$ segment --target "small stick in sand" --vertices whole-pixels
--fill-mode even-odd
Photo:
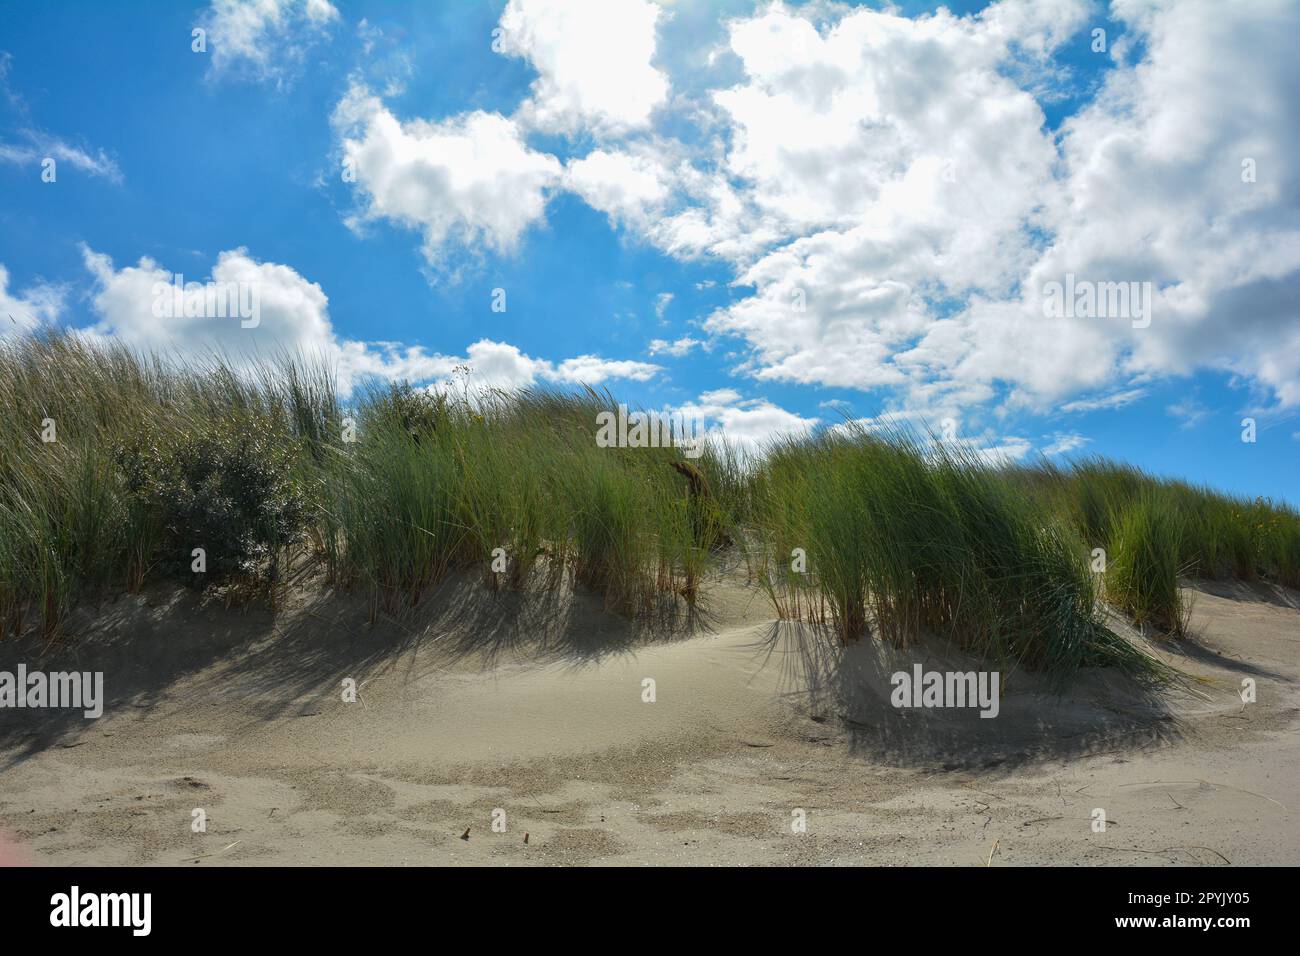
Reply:
[[[467,827],[463,834],[461,835],[460,839],[467,841],[469,840],[470,827]]]
[[[995,841],[990,850],[986,863],[986,867],[991,865],[991,861],[993,856],[997,850],[1001,840],[995,840]]]
[[[214,857],[221,854],[242,842],[238,840],[213,853],[206,854],[191,858],[195,863],[202,859]]]

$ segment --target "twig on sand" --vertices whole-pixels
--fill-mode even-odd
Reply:
[[[991,866],[991,861],[999,846],[1001,840],[995,840],[995,841],[990,850],[986,862],[986,867]]]
[[[1099,849],[1141,853],[1151,855],[1164,855],[1181,851],[1194,850],[1204,850],[1212,853],[1219,857],[1227,865],[1231,865],[1231,861],[1218,851],[1206,846],[1192,845],[1181,847],[1171,847],[1158,850],[1146,850],[1128,847],[1114,847],[1099,845]]]
[[[223,853],[237,845],[242,841],[238,840],[213,853],[198,856],[189,858],[196,861],[202,859],[214,857]]]
[[[1212,786],[1219,786],[1234,790],[1264,799],[1274,804],[1283,810],[1289,812],[1288,808],[1280,802],[1271,797],[1242,788],[1222,783],[1218,783],[1202,780],[1197,781]]]
[[[1166,784],[1183,784],[1198,783],[1213,787],[1222,787],[1251,795],[1271,802],[1286,812],[1290,812],[1287,807],[1275,799],[1259,793],[1224,783],[1208,781],[1199,778],[1191,781],[1165,781],[1161,780],[1133,782],[1119,785],[1121,788],[1125,787]]]
[[[1170,781],[1156,780],[1154,781],[1143,781],[1131,782],[1117,785],[1122,788],[1137,786],[1167,784],[1185,784],[1197,781]]]

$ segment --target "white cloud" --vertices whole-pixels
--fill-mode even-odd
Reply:
[[[423,232],[425,253],[431,262],[440,261],[447,243],[483,244],[503,253],[513,250],[527,228],[543,219],[549,190],[560,180],[561,166],[555,158],[527,147],[516,124],[498,114],[478,111],[436,122],[417,119],[402,123],[366,88],[353,86],[336,108],[333,121],[339,134],[345,170],[354,175],[362,206],[361,219],[388,219]]]
[[[672,410],[689,421],[702,422],[708,435],[724,437],[745,454],[752,455],[759,452],[770,442],[782,438],[806,434],[820,422],[818,418],[806,418],[763,399],[742,400],[740,394],[733,389],[719,389],[703,393],[696,402],[689,403]]]
[[[1033,248],[1026,226],[1043,203],[1056,153],[1035,99],[1001,72],[1010,55],[1008,22],[954,17],[946,12],[910,19],[870,10],[854,10],[820,31],[803,13],[775,4],[751,18],[732,21],[729,44],[743,65],[745,81],[714,96],[732,127],[733,144],[725,158],[725,171],[750,186],[745,195],[789,241],[752,262],[742,259],[737,285],[754,286],[756,293],[712,314],[705,328],[714,333],[742,335],[753,349],[753,375],[763,378],[846,387],[906,389],[946,368],[949,358],[933,345],[915,352],[916,341],[935,325],[927,296],[1007,295]]]
[[[675,357],[682,357],[688,354],[694,349],[703,345],[702,341],[689,336],[685,336],[672,341],[661,339],[654,339],[649,343],[648,350],[651,355],[665,354]]]
[[[611,380],[647,381],[660,371],[660,366],[629,360],[609,360],[593,355],[583,355],[556,363],[530,357],[511,344],[484,339],[470,345],[465,356],[433,356],[424,360],[438,364],[437,377],[447,378],[456,366],[467,366],[470,370],[467,380],[472,388],[520,389],[542,383],[599,385]]]
[[[1300,284],[1300,171],[1291,160],[1300,150],[1300,117],[1294,108],[1300,70],[1291,40],[1300,33],[1300,7],[1289,3],[1221,4],[1191,1],[1179,3],[1118,2],[1114,11],[1145,35],[1148,55],[1140,62],[1112,73],[1098,101],[1066,124],[1065,153],[1071,204],[1053,246],[1034,270],[1034,280],[1064,269],[1118,279],[1146,279],[1159,283],[1150,329],[1117,329],[1111,346],[1118,365],[1141,372],[1184,374],[1199,365],[1227,369],[1263,383],[1285,405],[1300,404],[1300,326],[1296,302]],[[1243,161],[1253,160],[1258,181],[1243,183]]]
[[[731,22],[729,45],[744,66],[745,82],[713,95],[730,122],[733,144],[726,157],[727,171],[753,184],[755,201],[798,235],[819,227],[864,225],[928,226],[940,230],[939,243],[967,222],[966,213],[980,213],[995,230],[1022,216],[1036,184],[1042,180],[1053,157],[1049,139],[1038,130],[1043,118],[1032,97],[998,72],[1007,59],[1007,36],[978,20],[956,18],[945,12],[910,19],[870,10],[853,10],[822,31],[804,14],[775,3],[753,17]]]
[[[772,244],[782,235],[724,175],[700,168],[700,163],[717,165],[717,156],[693,156],[681,142],[652,138],[619,144],[618,148],[600,148],[567,164],[563,186],[606,215],[613,225],[626,228],[671,255],[686,258],[712,256],[737,261],[750,260],[760,250]]]
[[[31,332],[56,322],[63,308],[63,294],[58,287],[47,284],[38,284],[22,293],[9,289],[9,274],[4,265],[0,263],[0,338]]]
[[[647,381],[661,370],[660,366],[632,360],[606,360],[593,355],[585,355],[565,360],[552,370],[543,370],[543,376],[555,381],[568,383],[599,384],[611,379],[622,379],[636,381]]]
[[[1006,43],[1015,45],[1039,55],[1047,54],[1066,41],[1087,21],[1087,16],[1101,12],[1094,4],[1077,0],[1002,0],[987,7],[980,15],[980,19],[989,29],[989,34],[1000,37]]]
[[[236,356],[279,346],[311,352],[327,347],[333,339],[325,295],[320,286],[303,278],[289,266],[255,261],[241,248],[221,252],[208,278],[186,277],[181,307],[174,306],[174,274],[146,256],[135,265],[116,270],[108,256],[83,246],[83,258],[96,283],[92,304],[100,318],[92,330],[137,348],[198,353],[215,349]],[[258,303],[257,325],[245,327],[254,320],[249,309],[242,313],[233,305],[212,309],[204,304],[210,290],[237,288],[247,304]]]
[[[1142,398],[1148,393],[1143,387],[1116,391],[1108,394],[1072,401],[1061,406],[1061,410],[1065,412],[1088,412],[1106,409],[1107,410],[1124,407]]]
[[[1053,435],[1052,440],[1043,450],[1044,455],[1050,457],[1067,454],[1080,448],[1092,440],[1078,433],[1057,433]]]
[[[1167,414],[1180,420],[1180,427],[1186,429],[1193,428],[1211,414],[1208,409],[1193,397],[1188,397],[1178,402],[1172,403],[1166,407]]]
[[[729,388],[723,388],[704,392],[700,395],[698,401],[703,405],[735,405],[742,401],[742,396],[737,390]]]
[[[1300,61],[1289,49],[1300,30],[1300,6],[1279,2],[1225,5],[1204,0],[1114,0],[1111,14],[1128,32],[1094,101],[1064,123],[1058,136],[1048,127],[1036,97],[1050,98],[1069,73],[1051,54],[1097,18],[1098,8],[1084,0],[1002,0],[975,16],[957,17],[944,10],[912,18],[866,9],[772,4],[726,23],[727,62],[739,65],[739,78],[693,114],[703,138],[690,147],[660,137],[600,147],[566,169],[565,185],[615,222],[678,258],[717,257],[733,265],[741,297],[708,317],[706,332],[743,338],[749,350],[738,371],[762,379],[885,391],[902,408],[947,414],[998,401],[1007,409],[1084,411],[1125,406],[1143,394],[1137,383],[1208,367],[1238,375],[1283,407],[1300,403],[1300,172],[1290,158],[1300,153]],[[1042,287],[1071,273],[1088,281],[1150,281],[1155,294],[1149,328],[1120,319],[1048,320],[1041,310]],[[1256,181],[1242,182],[1247,159]]]
[[[518,117],[527,125],[549,132],[591,131],[600,134],[617,134],[646,126],[654,109],[667,100],[668,78],[651,64],[656,45],[656,26],[662,15],[661,7],[648,0],[510,0],[500,19],[495,42],[501,53],[527,58],[540,74],[532,86],[532,96],[519,109]]]
[[[116,183],[122,182],[123,177],[115,161],[100,148],[93,153],[45,133],[24,129],[21,134],[27,140],[27,144],[0,143],[0,160],[20,165],[40,166],[47,158],[55,160],[54,172],[57,179],[60,164],[66,164],[89,175],[102,177]]]
[[[60,165],[65,164],[81,172],[108,179],[115,183],[121,183],[123,178],[117,163],[102,149],[91,149],[75,145],[38,127],[32,120],[29,108],[23,97],[11,85],[9,76],[13,61],[10,53],[0,51],[0,91],[9,115],[0,114],[0,124],[11,128],[18,141],[0,143],[0,161],[21,165],[40,166],[47,158],[55,161],[54,174],[56,183]]]
[[[657,317],[662,320],[667,309],[675,297],[673,293],[669,292],[663,292],[656,296],[654,308]]]
[[[1286,105],[1300,84],[1300,71],[1283,38],[1300,30],[1300,10],[1293,6],[1117,3],[1114,11],[1147,40],[1144,59],[1111,72],[1096,101],[1064,124],[1061,179],[1048,211],[1053,242],[1026,270],[1024,300],[976,304],[942,332],[946,342],[929,341],[958,379],[1011,382],[1019,399],[1031,404],[1141,375],[1186,374],[1201,366],[1239,373],[1265,387],[1284,405],[1300,404],[1300,326],[1295,322],[1300,269],[1300,176],[1286,158],[1300,148],[1300,122]],[[1087,281],[1151,281],[1154,291],[1149,328],[1116,319],[1044,320],[1038,295],[1048,281],[1062,281],[1070,272]],[[1249,157],[1269,172],[1254,183],[1242,182],[1242,161]]]
[[[978,459],[991,466],[1014,464],[1023,460],[1032,449],[1032,445],[1027,439],[1011,436],[1001,440],[1000,444],[990,446],[978,447],[972,446],[971,449]]]
[[[156,307],[161,295],[173,299],[174,275],[148,257],[118,270],[107,256],[83,246],[84,261],[96,282],[91,302],[99,320],[84,333],[140,349],[196,358],[222,352],[238,367],[248,367],[260,359],[270,359],[285,351],[323,359],[336,369],[341,389],[348,393],[360,379],[370,376],[424,382],[449,379],[458,366],[470,367],[469,381],[474,387],[519,388],[539,382],[599,384],[614,379],[646,381],[661,369],[649,363],[584,355],[556,362],[530,357],[511,344],[484,339],[470,345],[464,356],[431,353],[420,347],[342,339],[333,331],[325,291],[287,265],[256,262],[243,248],[222,252],[208,278],[185,277],[182,309]],[[198,306],[219,287],[238,288],[259,305],[257,325],[249,326],[242,314],[228,309],[222,316]],[[57,308],[39,295],[25,300],[11,299],[0,282],[0,307],[16,302],[41,311]]]
[[[282,83],[302,67],[308,51],[323,38],[328,26],[339,19],[338,10],[327,0],[213,0],[198,25],[205,30],[212,75],[218,77],[238,71],[247,78]]]
[[[653,153],[644,144],[633,151],[596,149],[583,158],[569,162],[565,172],[565,187],[581,196],[592,207],[606,214],[613,223],[644,229],[650,224],[651,216],[668,202],[673,192],[672,174],[661,157]]]

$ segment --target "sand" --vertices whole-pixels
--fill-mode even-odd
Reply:
[[[475,582],[451,582],[414,617],[370,625],[365,604],[307,585],[279,608],[228,609],[217,599],[161,590],[86,609],[73,624],[79,638],[45,650],[33,641],[0,644],[0,669],[103,670],[109,703],[98,721],[65,712],[0,710],[0,857],[15,863],[207,866],[272,864],[641,865],[1247,865],[1300,863],[1300,595],[1264,586],[1197,586],[1189,639],[1152,647],[1196,680],[1153,700],[1108,673],[1090,672],[1066,698],[1053,698],[1032,675],[1008,673],[999,718],[899,711],[888,705],[888,674],[899,667],[961,668],[961,657],[936,644],[886,654],[872,642],[842,652],[799,625],[774,621],[763,595],[730,574],[712,582],[701,614],[632,625],[602,612],[598,601],[486,596]],[[1242,703],[1241,681],[1256,681],[1257,702]],[[359,685],[355,703],[342,700],[345,677]],[[1105,832],[1094,830],[1095,810],[1106,813]],[[194,810],[203,810],[206,828],[195,833]]]

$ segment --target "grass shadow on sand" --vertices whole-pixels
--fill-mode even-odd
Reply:
[[[478,577],[451,576],[412,610],[399,616],[373,615],[368,599],[322,587],[303,589],[287,596],[276,613],[263,603],[228,608],[219,600],[182,589],[160,588],[80,610],[68,629],[78,636],[45,646],[33,635],[0,644],[0,670],[14,671],[20,661],[30,670],[104,672],[104,715],[136,709],[144,719],[154,708],[195,712],[236,695],[250,725],[286,715],[312,716],[323,701],[339,699],[341,680],[352,677],[360,688],[373,676],[400,670],[408,680],[462,665],[483,669],[515,661],[583,666],[642,647],[709,632],[716,623],[704,600],[694,607],[669,599],[632,620],[604,611],[600,597],[578,591],[491,592]],[[97,725],[76,709],[8,710],[0,727],[0,770],[54,746],[76,746],[75,739]]]
[[[981,718],[978,709],[895,709],[890,700],[894,672],[911,673],[916,663],[926,671],[980,671],[979,663],[943,641],[923,639],[903,651],[868,638],[845,647],[826,632],[802,622],[773,622],[761,643],[782,670],[787,701],[816,721],[840,729],[850,754],[887,766],[932,768],[936,770],[1007,769],[1048,760],[1136,750],[1177,740],[1183,731],[1166,694],[1141,685],[1116,671],[1086,668],[1067,693],[1053,694],[1042,677],[1014,667],[1001,675],[1002,691],[997,717]]]
[[[1189,587],[1225,599],[1249,603],[1263,603],[1294,610],[1300,610],[1300,591],[1287,588],[1279,584],[1262,581],[1251,582],[1235,580],[1196,579],[1188,582]]]

